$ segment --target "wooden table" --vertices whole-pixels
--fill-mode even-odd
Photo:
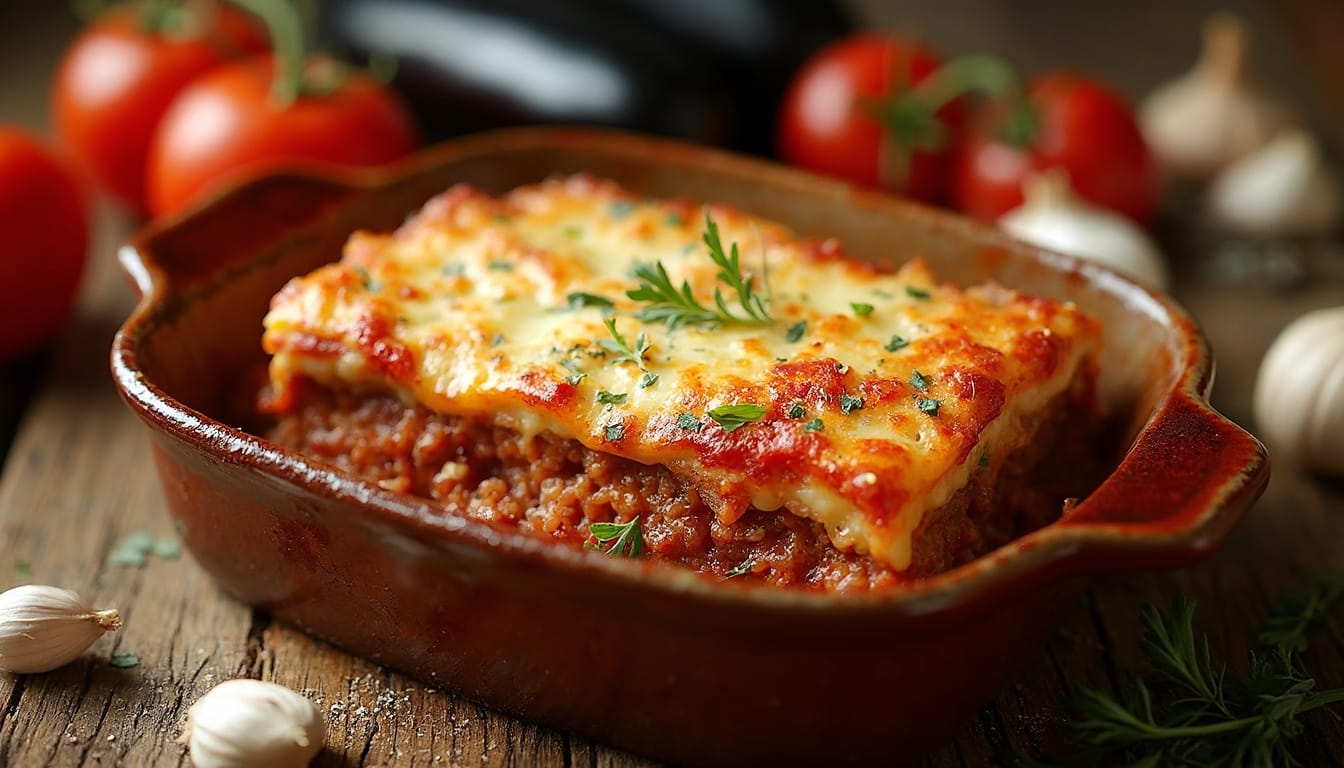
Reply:
[[[189,558],[150,557],[142,567],[109,565],[106,556],[118,541],[139,530],[172,537],[148,457],[146,436],[114,394],[105,368],[109,341],[133,303],[113,264],[114,248],[131,230],[127,220],[102,210],[78,314],[49,352],[3,369],[0,438],[11,439],[0,489],[0,589],[24,582],[60,584],[123,613],[125,629],[99,642],[84,658],[54,673],[27,677],[0,676],[0,766],[180,764],[186,759],[175,741],[186,707],[215,683],[241,675],[277,681],[311,696],[328,716],[329,742],[317,765],[515,765],[636,766],[650,762],[571,735],[537,727],[410,680],[301,634],[223,595]],[[1066,743],[1069,698],[1084,686],[1117,691],[1142,667],[1137,617],[1141,605],[1189,594],[1200,602],[1198,624],[1227,659],[1243,659],[1271,602],[1315,573],[1344,570],[1344,489],[1280,463],[1268,492],[1214,558],[1189,571],[1108,579],[1098,583],[1021,675],[926,766],[996,765],[1013,753],[1039,754]],[[919,27],[948,51],[997,50],[1030,69],[1065,63],[1107,73],[1137,94],[1188,65],[1199,21],[1213,2],[1008,3],[942,0],[903,4],[900,17],[878,0],[865,0],[858,8],[873,26]],[[1340,249],[1316,249],[1309,282],[1286,291],[1259,281],[1229,283],[1210,277],[1220,246],[1183,217],[1162,228],[1177,271],[1176,295],[1203,321],[1220,362],[1216,404],[1248,425],[1251,386],[1259,358],[1277,330],[1308,308],[1344,303]],[[1339,55],[1325,30],[1344,31],[1343,7],[1328,0],[1230,1],[1256,25],[1266,78],[1279,82],[1317,126],[1344,126],[1344,90],[1314,89],[1307,73],[1336,71]],[[0,3],[0,119],[42,129],[49,69],[75,23],[40,4]],[[1313,712],[1297,748],[1307,766],[1344,765],[1344,710]],[[1344,627],[1336,623],[1318,635],[1305,661],[1323,686],[1344,686]],[[122,670],[107,664],[112,652],[134,652],[140,665]]]

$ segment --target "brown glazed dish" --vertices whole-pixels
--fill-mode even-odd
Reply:
[[[688,764],[891,764],[909,762],[948,739],[1045,639],[1094,574],[1186,565],[1207,556],[1266,485],[1269,465],[1261,444],[1206,403],[1214,366],[1194,320],[1174,304],[1102,269],[1012,242],[985,226],[773,165],[674,142],[585,130],[521,129],[460,139],[431,149],[399,168],[338,178],[276,174],[233,190],[184,217],[151,226],[120,254],[142,300],[113,343],[112,370],[124,399],[148,426],[167,504],[194,556],[228,592],[345,648],[501,710],[661,759]],[[555,174],[581,171],[609,177],[643,194],[720,201],[784,222],[804,234],[837,236],[854,256],[892,265],[922,254],[942,278],[964,285],[992,279],[1033,293],[1071,299],[1101,319],[1107,330],[1099,394],[1122,418],[1117,467],[1097,490],[1055,522],[969,564],[895,590],[840,596],[735,584],[500,532],[481,522],[435,515],[427,503],[336,472],[222,422],[242,378],[260,362],[260,322],[271,296],[287,279],[338,258],[343,241],[356,229],[390,230],[432,195],[462,180],[496,193]]]

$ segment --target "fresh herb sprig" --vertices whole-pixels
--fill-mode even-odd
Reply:
[[[1096,690],[1083,690],[1078,700],[1079,717],[1070,724],[1085,750],[1066,759],[1043,762],[1023,758],[1022,765],[1122,765],[1185,768],[1242,768],[1297,765],[1289,749],[1293,739],[1304,731],[1301,715],[1318,708],[1344,701],[1344,689],[1316,690],[1316,684],[1303,668],[1299,654],[1305,647],[1308,628],[1324,617],[1330,604],[1344,595],[1344,577],[1328,577],[1310,591],[1281,601],[1260,637],[1269,649],[1249,655],[1247,672],[1241,676],[1214,661],[1207,636],[1197,641],[1193,627],[1195,603],[1188,599],[1178,600],[1169,615],[1147,605],[1142,614],[1144,629],[1142,647],[1152,666],[1151,675],[1138,681],[1124,700]]]
[[[591,524],[589,530],[593,543],[587,544],[589,548],[601,550],[610,555],[632,558],[642,557],[644,546],[639,518],[635,517],[624,523],[595,522]]]
[[[762,278],[767,294],[764,298],[756,289],[754,274],[742,272],[738,247],[734,242],[726,252],[716,223],[707,213],[703,238],[709,257],[719,269],[716,275],[717,280],[727,286],[736,299],[737,309],[731,308],[722,288],[715,287],[713,306],[707,306],[695,297],[688,281],[683,281],[679,287],[674,284],[662,262],[635,265],[634,274],[640,285],[626,294],[630,299],[648,304],[636,312],[636,317],[647,322],[663,322],[671,329],[687,326],[716,326],[724,324],[764,325],[773,321],[768,306],[768,265],[763,261]]]
[[[596,340],[598,345],[615,356],[608,363],[613,364],[629,362],[635,364],[641,370],[645,370],[644,360],[652,345],[648,340],[646,334],[642,332],[638,334],[633,348],[624,336],[617,330],[614,317],[606,316],[603,321],[612,338]]]

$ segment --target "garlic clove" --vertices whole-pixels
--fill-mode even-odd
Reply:
[[[1143,230],[1124,216],[1089,204],[1073,193],[1064,172],[1051,169],[1024,182],[1024,204],[999,219],[998,224],[1005,232],[1031,244],[1094,262],[1126,275],[1146,285],[1164,290],[1169,286],[1169,275],[1160,251]]]
[[[1277,337],[1263,359],[1255,383],[1253,406],[1258,432],[1275,454],[1296,461],[1309,468],[1344,476],[1344,307],[1312,311],[1290,323]]]
[[[1233,15],[1216,15],[1205,23],[1203,49],[1197,65],[1188,73],[1157,89],[1139,106],[1139,121],[1144,137],[1165,173],[1174,178],[1205,181],[1230,163],[1261,147],[1280,131],[1297,123],[1294,114],[1285,104],[1256,85],[1250,73],[1249,39],[1244,24]]]
[[[1330,170],[1315,139],[1307,131],[1287,130],[1263,147],[1229,166],[1216,177],[1209,189],[1208,205],[1211,215],[1230,230],[1247,235],[1267,236],[1318,235],[1328,233],[1339,225],[1342,203],[1339,183]]]
[[[281,685],[250,679],[236,679],[219,684],[204,695],[189,710],[183,740],[188,744],[192,761],[196,768],[297,768],[308,765],[322,748],[325,737],[325,724],[317,707],[307,698]]]
[[[121,619],[116,609],[94,610],[73,591],[42,585],[26,585],[13,588],[0,595],[0,671],[27,674],[46,672],[61,667],[79,657],[103,634],[121,628]]]

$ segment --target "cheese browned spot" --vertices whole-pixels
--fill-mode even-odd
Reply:
[[[394,392],[407,402],[444,415],[492,419],[524,436],[546,433],[580,442],[587,449],[667,468],[708,502],[721,523],[730,524],[750,509],[779,510],[823,523],[835,547],[857,550],[898,571],[911,565],[911,536],[923,519],[961,489],[984,456],[1007,456],[1027,443],[1043,409],[1094,368],[1101,335],[1097,322],[1069,304],[989,285],[963,289],[939,282],[916,255],[893,274],[847,258],[838,242],[802,239],[784,226],[723,206],[638,198],[615,184],[579,176],[523,187],[497,198],[463,185],[438,196],[393,234],[354,234],[340,262],[291,281],[275,298],[264,325],[274,403],[282,411],[300,379],[314,379],[326,387]],[[770,323],[669,327],[637,318],[643,303],[629,299],[635,265],[662,263],[676,286],[687,280],[699,302],[712,307],[717,272],[701,240],[706,214],[717,223],[725,246],[735,242],[758,291],[769,296]],[[609,313],[629,346],[643,333],[649,349],[641,356],[617,362],[603,318]],[[761,405],[763,414],[742,425],[722,424],[710,415],[732,405]]]

